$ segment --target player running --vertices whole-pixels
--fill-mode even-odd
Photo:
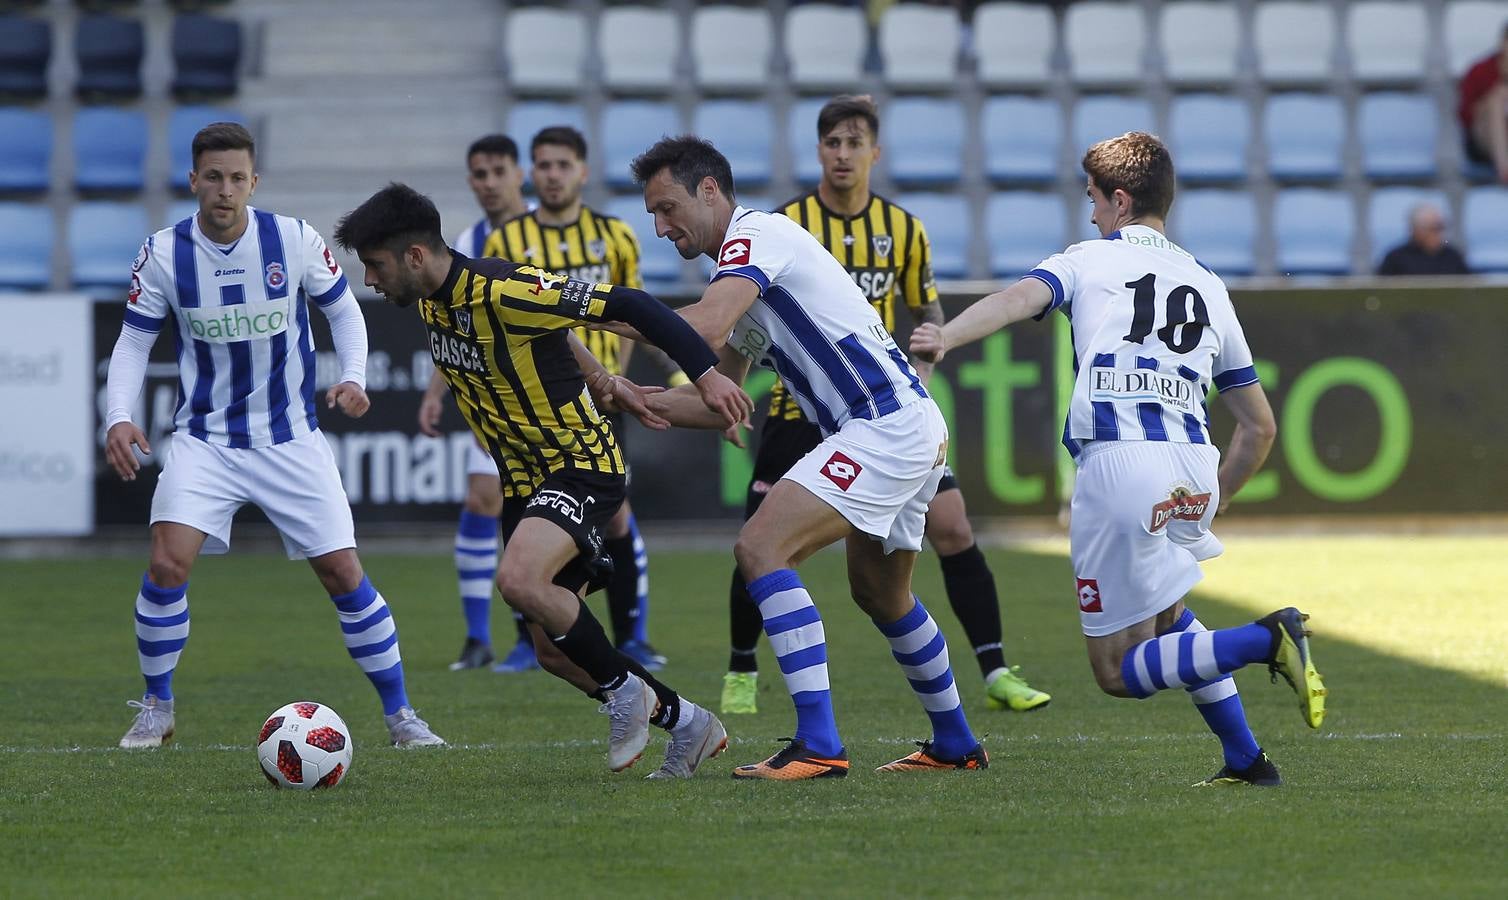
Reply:
[[[224,553],[229,547],[233,515],[245,503],[257,504],[279,530],[290,558],[307,558],[336,608],[347,651],[379,692],[391,740],[399,748],[444,744],[408,705],[396,626],[385,601],[364,573],[355,548],[353,521],[332,451],[317,427],[314,346],[305,295],[315,302],[328,320],[341,370],[340,381],[325,394],[326,406],[358,418],[370,407],[364,388],[367,341],[364,320],[346,279],[318,233],[303,221],[255,209],[247,205],[257,183],[254,140],[241,124],[214,122],[193,137],[190,185],[200,204],[197,214],[149,237],[135,261],[122,331],[112,354],[107,377],[106,459],[124,480],[134,480],[139,465],[131,445],[151,453],[146,437],[131,420],[131,409],[142,388],[150,349],[170,317],[179,351],[180,404],[152,504],[150,561],[134,606],[138,649],[146,691],[120,747],[158,748],[176,733],[172,678],[189,633],[188,579],[199,552]]]
[[[747,395],[714,368],[716,357],[686,323],[649,295],[637,289],[584,282],[532,266],[495,259],[468,259],[445,246],[438,212],[428,197],[395,183],[378,192],[339,222],[335,240],[358,254],[366,269],[365,282],[398,306],[415,304],[428,329],[431,352],[469,425],[497,461],[505,496],[501,524],[504,551],[496,582],[505,602],[527,616],[541,666],[601,701],[610,718],[609,763],[613,772],[628,768],[642,755],[651,723],[671,732],[665,762],[650,778],[690,777],[699,764],[726,746],[726,735],[715,715],[678,695],[613,646],[580,597],[609,574],[601,531],[620,506],[626,493],[626,470],[610,424],[599,414],[583,381],[582,365],[610,388],[614,381],[568,330],[583,322],[626,321],[678,362],[711,415],[728,427],[745,420],[753,405]],[[644,411],[631,391],[622,398],[658,428],[667,424]]]
[[[1182,600],[1202,577],[1199,562],[1224,550],[1208,526],[1263,463],[1277,430],[1239,321],[1222,281],[1163,233],[1176,182],[1169,152],[1155,136],[1135,131],[1093,145],[1082,159],[1094,222],[1104,239],[1078,243],[1047,259],[1015,285],[979,300],[946,325],[917,328],[910,345],[916,355],[937,361],[948,351],[1025,318],[1041,319],[1058,308],[1072,318],[1077,377],[1062,441],[1079,465],[1071,506],[1070,540],[1081,621],[1095,680],[1108,695],[1142,699],[1167,688],[1185,688],[1223,747],[1224,767],[1201,784],[1278,785],[1279,771],[1253,738],[1231,672],[1251,664],[1265,664],[1297,691],[1305,724],[1318,729],[1324,717],[1326,692],[1310,655],[1304,614],[1290,606],[1244,626],[1208,632]],[[1224,461],[1212,441],[1205,395],[1213,385],[1237,421]]]
[[[850,764],[833,717],[822,618],[794,568],[821,547],[846,539],[851,595],[885,637],[933,724],[933,737],[918,751],[879,768],[884,771],[985,768],[989,758],[970,730],[952,676],[945,639],[923,605],[911,594],[911,575],[923,533],[926,510],[942,477],[948,434],[940,412],[875,311],[845,270],[805,229],[783,216],[736,207],[730,164],[709,142],[689,136],[663,139],[635,160],[632,167],[660,236],[670,240],[687,260],[706,253],[717,267],[700,301],[678,310],[719,353],[719,369],[741,383],[752,361],[776,370],[805,413],[822,428],[823,442],[782,476],[739,535],[734,551],[797,710],[796,737],[768,760],[734,769],[736,778],[788,780],[846,776]],[[696,427],[723,427],[687,386],[651,397],[669,422]]]

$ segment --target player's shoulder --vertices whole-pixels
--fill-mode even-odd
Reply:
[[[481,256],[475,257],[467,257],[461,254],[456,254],[460,259],[462,268],[478,276],[496,280],[508,280],[515,276],[521,269],[530,268],[522,264],[501,258]]]
[[[871,192],[868,212],[872,215],[877,211],[886,222],[893,216],[899,217],[905,222],[921,224],[921,218],[901,204],[886,196],[875,192]]]
[[[620,217],[593,207],[583,206],[582,210],[583,218],[590,217],[597,225],[599,229],[621,239],[638,239],[632,227],[626,220]]]

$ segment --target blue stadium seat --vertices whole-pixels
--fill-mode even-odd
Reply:
[[[140,203],[119,203],[94,201],[75,204],[69,215],[67,244],[69,249],[71,281],[76,288],[95,289],[125,288],[130,279],[132,262],[150,232],[145,211]]]
[[[1264,119],[1264,134],[1268,150],[1269,170],[1273,177],[1282,180],[1326,180],[1339,178],[1341,174],[1341,157],[1345,128],[1341,102],[1338,97],[1315,94],[1283,94],[1270,97]]]
[[[887,161],[891,179],[904,184],[943,186],[956,184],[961,175],[965,137],[964,115],[961,105],[957,100],[920,97],[909,97],[891,101],[884,114],[892,127],[882,130],[881,143],[886,148],[881,160]]]
[[[138,20],[105,15],[86,15],[80,19],[75,38],[75,48],[79,69],[77,92],[85,99],[138,97],[142,92],[141,68],[144,54],[143,24]]]
[[[1508,233],[1508,189],[1494,186],[1470,188],[1465,197],[1462,230],[1468,262],[1472,270],[1478,272],[1508,272],[1508,242],[1503,239]]]
[[[701,103],[696,109],[693,130],[697,134],[710,140],[728,158],[734,178],[735,187],[764,185],[771,180],[773,148],[771,136],[773,132],[773,114],[769,105],[762,101],[736,100],[714,100]]]
[[[1345,192],[1311,188],[1290,188],[1279,192],[1274,205],[1273,226],[1277,269],[1284,274],[1344,274],[1352,269],[1351,246],[1355,230],[1355,218],[1350,197]]]
[[[82,191],[134,191],[142,189],[144,182],[144,170],[148,139],[146,116],[139,112],[113,108],[84,108],[77,113],[74,123],[75,184]]]
[[[170,117],[168,136],[170,159],[169,185],[176,190],[188,190],[188,174],[192,168],[192,139],[200,129],[214,122],[227,121],[245,124],[245,119],[237,112],[224,108],[197,106],[183,106],[175,109]]]
[[[1247,178],[1247,149],[1251,139],[1251,121],[1247,104],[1239,98],[1216,94],[1193,94],[1175,97],[1172,101],[1170,115],[1170,149],[1178,177],[1193,182],[1236,181]]]
[[[601,156],[606,184],[617,189],[633,188],[634,184],[630,169],[631,161],[663,136],[683,133],[679,114],[672,103],[631,100],[608,103],[605,109],[602,122],[603,146]]]
[[[1101,140],[1133,131],[1157,132],[1156,121],[1150,102],[1144,98],[1113,95],[1082,96],[1073,108],[1072,127],[1074,153],[1080,155],[1091,145]]]
[[[985,172],[990,179],[1002,182],[1051,182],[1057,178],[1061,159],[1063,124],[1060,106],[1055,100],[1020,96],[996,96],[986,100],[983,111],[982,146],[985,156]]]
[[[45,289],[49,284],[51,273],[51,257],[54,240],[53,215],[45,204],[0,203],[0,234],[5,235],[5,240],[0,241],[0,289]],[[129,273],[130,259],[126,262]]]
[[[172,50],[176,71],[172,87],[174,94],[180,98],[234,94],[237,89],[237,72],[242,50],[241,24],[236,20],[206,15],[179,15],[173,21]]]
[[[197,215],[199,202],[194,198],[173,200],[168,204],[164,220],[159,223],[159,227],[171,227],[184,219]]]
[[[911,193],[893,197],[894,201],[921,220],[925,228],[931,245],[933,271],[938,278],[955,279],[969,277],[969,244],[973,230],[968,205],[965,198],[959,195],[928,193]]]
[[[1413,209],[1424,202],[1434,205],[1449,217],[1450,204],[1441,190],[1413,187],[1386,187],[1375,189],[1371,192],[1367,221],[1371,261],[1374,266],[1378,265],[1389,250],[1408,240],[1410,228],[1407,219]]]
[[[46,190],[49,184],[49,171],[53,138],[51,116],[45,112],[15,108],[0,108],[0,192],[29,192]]]
[[[22,99],[38,98],[47,95],[47,70],[52,48],[52,35],[50,22],[44,19],[18,15],[0,16],[0,95]]]
[[[826,102],[826,98],[806,98],[791,104],[788,121],[788,147],[793,164],[795,180],[801,185],[809,187],[817,183],[821,176],[821,165],[817,150],[819,143],[817,132],[817,121],[820,110]]]
[[[656,236],[652,217],[646,212],[642,198],[637,196],[624,196],[611,199],[603,210],[608,214],[620,218],[633,228],[641,246],[640,272],[647,288],[652,292],[676,285],[683,279],[683,261],[672,243]]]
[[[1243,192],[1215,190],[1189,190],[1177,195],[1169,217],[1170,235],[1177,243],[1220,276],[1250,275],[1256,268],[1256,253],[1257,229],[1255,207],[1251,196]]]
[[[1369,178],[1431,179],[1438,170],[1436,155],[1440,112],[1434,97],[1420,94],[1380,93],[1364,96],[1359,104],[1358,125],[1364,172]]]
[[[568,125],[584,133],[590,143],[591,136],[586,127],[585,115],[580,105],[541,101],[527,101],[513,104],[508,112],[506,133],[516,141],[523,158],[519,161],[527,173],[529,166],[529,144],[534,135],[543,128],[558,125]]]
[[[1064,248],[1066,227],[1066,211],[1062,197],[1057,193],[998,192],[988,200],[985,232],[989,244],[991,274],[998,277],[1018,276],[1030,270],[1040,261]]]

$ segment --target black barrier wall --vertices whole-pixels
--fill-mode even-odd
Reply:
[[[1494,389],[1508,323],[1508,286],[1438,289],[1379,285],[1365,288],[1246,290],[1232,293],[1279,422],[1279,439],[1266,467],[1236,500],[1264,515],[1495,512],[1508,511],[1508,422]],[[975,516],[1053,514],[1071,485],[1072,465],[1058,442],[1071,376],[1068,323],[1058,315],[1044,323],[1024,323],[949,356],[934,377],[932,390],[951,422],[950,458]],[[413,311],[373,302],[363,304],[371,340],[368,373],[372,410],[356,421],[318,407],[359,522],[451,521],[464,491],[467,433],[452,405],[442,423],[454,431],[444,440],[422,437],[415,426],[418,405],[431,368],[423,330]],[[625,436],[634,472],[633,504],[640,518],[714,518],[740,515],[752,456],[703,432],[652,433],[631,422]],[[100,524],[145,524],[157,468],[149,464],[135,483],[122,483],[106,466],[97,453],[96,508]],[[170,428],[177,403],[173,340],[166,332],[155,347],[138,421],[156,447]],[[121,304],[96,305],[96,377],[102,425],[105,371],[121,321]],[[315,313],[321,393],[338,371],[322,318]],[[1211,410],[1218,441],[1228,437],[1230,421],[1213,398]],[[772,377],[756,370],[748,386],[751,394],[764,395]],[[946,308],[954,313],[974,297],[947,296]],[[635,366],[634,375],[652,381],[653,369]]]

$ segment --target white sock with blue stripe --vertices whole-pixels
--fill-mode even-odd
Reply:
[[[190,630],[188,605],[186,600],[187,582],[177,587],[165,588],[155,585],[145,573],[135,604],[135,624],[140,668],[146,683],[145,693],[163,700],[173,700],[171,685],[173,675]]]
[[[797,722],[795,737],[803,741],[811,752],[820,755],[835,755],[843,751],[832,709],[823,623],[817,610],[795,570],[779,569],[748,584],[748,589],[763,618],[765,629],[796,708]]]
[[[498,564],[498,536],[499,522],[496,517],[481,515],[462,508],[455,540],[454,557],[468,638],[490,645],[490,613],[494,581]]]
[[[1142,642],[1127,651],[1121,665],[1123,681],[1129,693],[1138,698],[1146,698],[1160,690],[1198,686],[1217,679],[1249,664],[1266,660],[1271,652],[1271,633],[1266,626],[1254,622],[1247,625],[1215,631],[1174,631]]]
[[[1227,675],[1214,680],[1185,688],[1208,726],[1221,742],[1225,763],[1236,771],[1247,768],[1260,757],[1261,751],[1250,729],[1233,676]],[[1166,633],[1188,632],[1197,633],[1208,630],[1186,607],[1183,614]]]
[[[978,744],[967,723],[951,670],[945,637],[919,599],[913,598],[914,606],[904,617],[890,624],[874,623],[889,641],[893,656],[900,665],[933,725],[932,753],[939,759],[952,760],[963,756],[974,750]]]
[[[347,594],[330,596],[338,611],[344,639],[349,654],[371,681],[381,697],[385,715],[391,715],[408,706],[396,624],[385,601],[365,575],[357,589]]]

